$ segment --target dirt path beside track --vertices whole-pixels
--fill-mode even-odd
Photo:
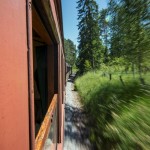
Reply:
[[[66,92],[65,111],[65,124],[64,128],[65,132],[64,143],[64,150],[90,150],[92,149],[91,144],[88,137],[89,137],[89,131],[86,126],[86,120],[87,122],[86,115],[80,102],[80,98],[77,92],[77,91],[74,90],[74,83],[75,74],[72,74],[68,80],[66,88]]]

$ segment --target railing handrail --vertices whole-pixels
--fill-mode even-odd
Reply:
[[[53,113],[56,107],[57,99],[57,95],[56,93],[53,97],[52,102],[51,102],[46,114],[43,121],[39,131],[36,137],[35,144],[35,150],[42,150],[43,147],[49,132],[51,124],[51,120],[53,116]]]

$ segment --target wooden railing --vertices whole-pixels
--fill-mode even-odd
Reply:
[[[37,136],[36,135],[35,146],[35,150],[41,150],[43,149],[47,139],[48,138],[51,131],[50,130],[53,123],[54,118],[57,123],[57,119],[56,121],[57,117],[57,94],[55,94],[49,107],[44,119],[44,121],[43,121]],[[54,132],[55,133],[53,134],[57,134],[57,130],[56,133]],[[55,114],[55,119],[54,117]]]

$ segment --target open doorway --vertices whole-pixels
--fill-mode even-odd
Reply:
[[[47,72],[47,46],[45,42],[43,41],[42,40],[38,34],[33,30],[33,59],[34,77],[34,97],[35,115],[35,135],[37,135],[39,129],[46,113],[47,112],[48,104],[48,90],[47,79],[48,81]]]
[[[32,14],[32,28],[33,52],[33,67],[34,87],[34,108],[35,128],[35,137],[36,137],[39,130],[43,121],[49,106],[54,95],[54,52],[53,43],[40,17],[40,16],[37,11],[33,5]]]

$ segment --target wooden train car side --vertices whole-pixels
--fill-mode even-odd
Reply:
[[[0,49],[0,150],[8,150],[12,149],[17,150],[40,150],[44,148],[58,149],[62,149],[63,141],[63,125],[65,84],[65,62],[63,40],[62,11],[61,13],[61,0],[28,0],[24,1],[16,0],[1,0],[0,5]]]

